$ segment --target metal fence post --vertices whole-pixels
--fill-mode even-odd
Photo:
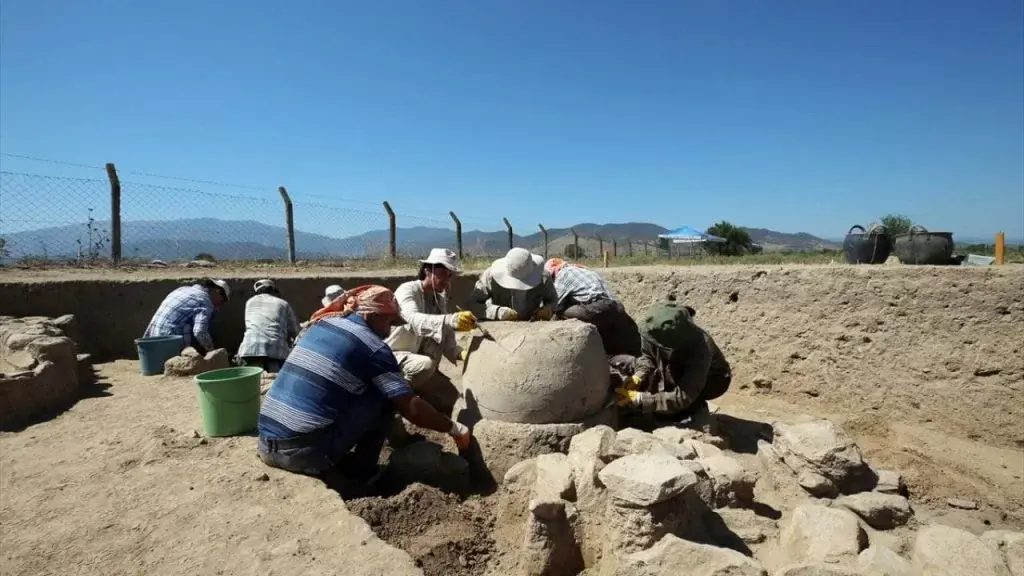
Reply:
[[[462,225],[460,220],[454,212],[455,211],[449,211],[450,216],[455,224],[456,241],[457,251],[460,260],[463,259]]]
[[[633,243],[631,239],[630,238],[626,238],[627,243],[628,247],[628,257],[632,258],[633,256]]]
[[[396,217],[394,212],[387,201],[383,201],[383,206],[389,218],[389,246],[388,251],[389,257],[394,261],[397,257],[396,228]]]
[[[604,242],[601,236],[600,235],[596,235],[596,237],[599,243],[599,254],[602,258],[606,258],[605,252],[604,249]]]
[[[546,229],[542,224],[538,224],[539,228],[541,231],[543,238],[543,255],[545,259],[548,259],[549,254],[548,251],[549,246],[548,243],[548,233]]]
[[[580,259],[579,244],[579,238],[578,234],[574,229],[570,229],[574,239],[573,242],[574,249],[573,250],[573,259]]]
[[[112,163],[107,163],[105,167],[110,184],[111,192],[111,261],[116,265],[120,263],[122,258],[121,195],[121,186],[115,165]]]
[[[288,260],[293,266],[296,262],[296,253],[294,229],[293,204],[287,191],[284,186],[280,186],[278,190],[284,203],[285,208],[286,230],[287,252]]]
[[[612,256],[613,258],[617,258],[617,239],[613,238],[612,241]]]
[[[503,217],[503,221],[507,230],[508,242],[508,249],[511,250],[514,246],[514,237],[513,228],[511,224],[507,218]]]

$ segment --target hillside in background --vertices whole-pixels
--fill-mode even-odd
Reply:
[[[287,256],[285,228],[252,221],[235,221],[205,218],[161,221],[127,221],[122,223],[122,253],[125,258],[175,260],[190,259],[201,253],[208,253],[219,259],[241,260],[258,259],[282,259]],[[634,254],[643,252],[642,241],[649,241],[651,250],[658,235],[667,231],[664,227],[649,223],[630,223],[608,224],[582,223],[569,228],[548,228],[549,255],[561,255],[573,240],[572,229],[578,234],[581,247],[586,254],[599,254],[599,237],[604,238],[605,250],[612,250],[612,239],[617,240],[620,256],[628,253],[627,239],[633,240]],[[9,259],[44,255],[50,258],[76,257],[79,249],[88,252],[89,238],[86,225],[67,225],[4,235]],[[379,256],[386,253],[389,234],[387,230],[376,230],[356,235],[338,238],[295,230],[296,256],[307,259],[333,257],[340,258]],[[455,247],[455,235],[452,229],[424,227],[398,228],[396,234],[399,251],[405,254],[423,254],[432,247]],[[837,244],[805,233],[791,234],[756,228],[747,228],[754,242],[764,245],[766,250],[816,251],[825,248],[836,248]],[[475,255],[500,255],[507,247],[507,232],[501,231],[463,230],[463,248],[465,253]],[[538,227],[535,232],[514,235],[515,244],[538,251],[543,250],[543,236]],[[109,229],[109,223],[95,222],[94,228],[104,230]],[[100,252],[106,254],[108,250],[105,244]]]

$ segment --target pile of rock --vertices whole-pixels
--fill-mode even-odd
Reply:
[[[506,473],[499,493],[494,574],[657,576],[681,574],[726,575],[847,576],[961,574],[1024,576],[1024,534],[997,530],[979,536],[941,525],[918,526],[902,480],[896,472],[872,469],[843,430],[827,421],[815,420],[794,424],[774,423],[773,440],[760,443],[757,457],[728,452],[726,441],[681,428],[660,428],[650,433],[629,428],[618,432],[607,426],[592,427],[572,438],[567,454],[549,453],[520,462]],[[785,505],[774,515],[765,512],[764,494]]]
[[[23,426],[44,415],[64,410],[78,400],[81,394],[80,387],[92,380],[92,364],[88,354],[79,353],[76,342],[79,334],[74,315],[66,315],[55,318],[37,317],[14,318],[0,316],[0,429],[13,429]]]
[[[230,357],[226,349],[218,349],[208,352],[204,357],[192,347],[186,347],[179,356],[172,357],[164,363],[164,376],[182,377],[195,376],[208,371],[230,367]]]

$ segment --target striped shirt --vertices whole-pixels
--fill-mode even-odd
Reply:
[[[214,343],[208,330],[215,309],[206,289],[198,285],[176,288],[163,300],[151,320],[145,332],[144,337],[181,335],[184,340],[184,346],[190,346],[193,340],[209,351],[214,349]]]
[[[558,298],[555,310],[560,313],[573,304],[587,304],[600,299],[617,299],[608,287],[601,276],[595,271],[589,268],[582,268],[568,263],[555,274],[554,287]]]
[[[245,308],[245,333],[237,355],[241,357],[266,357],[279,360],[286,359],[290,350],[289,341],[297,335],[300,329],[299,322],[292,308],[283,298],[270,294],[260,294],[248,299]]]
[[[368,410],[366,399],[376,399],[382,404],[393,398],[414,393],[402,375],[393,352],[356,314],[347,317],[322,320],[311,326],[290,353],[262,403],[259,418],[259,433],[262,438],[276,439],[295,438],[336,424],[345,425],[349,409]],[[359,403],[353,401],[363,396]]]

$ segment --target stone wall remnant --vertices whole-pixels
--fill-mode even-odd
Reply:
[[[73,315],[66,315],[57,318],[35,317],[17,318],[0,316],[0,429],[6,430],[17,429],[51,413],[63,411],[80,398],[80,386],[91,378],[91,361],[88,354],[80,354],[76,343],[71,336],[79,333]]]

